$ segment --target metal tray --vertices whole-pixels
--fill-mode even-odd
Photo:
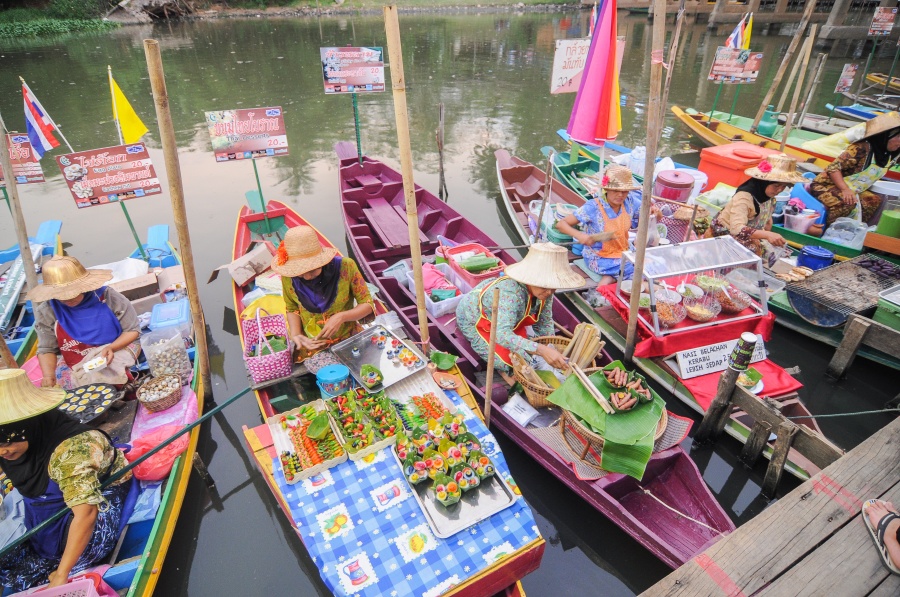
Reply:
[[[386,390],[385,394],[391,401],[406,405],[410,404],[412,396],[425,394],[430,392],[436,395],[446,410],[452,414],[457,414],[457,408],[442,389],[435,382],[431,371],[426,368],[420,368],[410,376]]]
[[[410,345],[382,326],[376,325],[333,346],[331,350],[341,363],[348,367],[351,375],[362,387],[367,387],[362,382],[359,374],[362,364],[374,365],[382,372],[383,382],[371,388],[366,388],[369,393],[375,393],[409,376],[418,371],[424,370],[427,360],[415,346]],[[409,368],[401,364],[395,366],[387,356],[386,349],[379,348],[369,340],[374,335],[385,335],[388,339],[395,338],[404,346],[418,356],[422,365],[416,368]],[[352,352],[353,348],[359,348],[360,352],[359,356],[353,356]]]
[[[418,503],[435,537],[445,539],[482,521],[514,504],[517,498],[508,485],[498,477],[499,470],[494,475],[486,479],[475,489],[464,493],[458,503],[446,508],[437,502],[432,488],[433,481],[424,482],[414,486],[410,485],[413,496]],[[394,449],[389,449],[398,465],[402,474],[402,465]]]

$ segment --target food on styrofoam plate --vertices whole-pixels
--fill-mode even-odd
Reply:
[[[93,371],[102,369],[106,367],[108,363],[106,359],[102,356],[98,356],[84,363],[84,371]]]

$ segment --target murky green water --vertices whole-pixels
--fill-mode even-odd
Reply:
[[[203,122],[204,110],[280,105],[285,108],[291,156],[259,161],[265,197],[287,201],[339,245],[344,244],[332,144],[354,138],[350,97],[324,97],[318,59],[319,46],[386,44],[380,18],[344,17],[325,19],[267,19],[225,20],[124,28],[112,34],[0,45],[0,68],[5,86],[0,95],[0,110],[10,130],[24,128],[17,74],[24,77],[77,151],[117,144],[104,68],[109,64],[121,88],[152,130],[147,139],[158,173],[164,173],[141,40],[149,36],[160,40],[178,141],[199,278],[230,258],[235,219],[246,191],[255,187],[250,163],[215,164]],[[493,151],[501,146],[530,161],[539,161],[541,145],[560,146],[555,130],[566,126],[574,95],[550,96],[548,87],[555,39],[584,36],[587,14],[508,14],[401,17],[412,143],[417,183],[437,189],[437,156],[434,138],[440,101],[446,105],[446,164],[450,203],[500,241],[511,240],[500,206]],[[201,451],[217,484],[213,496],[193,478],[160,581],[160,595],[224,595],[327,594],[312,563],[247,456],[240,429],[261,422],[255,402],[249,396],[202,429]],[[524,580],[529,595],[627,595],[644,589],[667,573],[667,568],[506,441],[507,458],[548,542],[542,568]],[[110,205],[77,210],[50,155],[43,162],[49,183],[19,188],[30,232],[44,219],[61,218],[69,253],[91,264],[122,258],[134,248],[119,208]],[[831,350],[778,329],[770,351],[784,365],[801,365],[806,386],[803,397],[815,413],[879,408],[896,391],[886,370],[858,361],[841,385],[822,380]],[[211,339],[215,399],[221,402],[245,385],[229,284],[221,280],[200,288]],[[759,493],[763,470],[746,471],[735,465],[737,445],[729,439],[713,450],[692,450],[692,455],[719,500],[740,524],[766,506]],[[646,17],[621,15],[619,33],[628,37],[620,84],[626,99],[621,144],[643,144],[649,69],[644,68],[651,31]],[[690,27],[675,69],[670,104],[708,108],[717,90],[705,80],[714,50],[728,34],[711,35],[700,25]],[[397,165],[396,136],[390,92],[360,98],[363,147],[369,153]],[[741,88],[737,113],[752,116],[791,37],[754,35],[753,48],[766,52],[761,82]],[[822,427],[841,447],[852,447],[890,419],[878,416],[823,420]],[[172,220],[167,196],[132,201],[127,205],[138,228]],[[856,43],[836,51],[852,57],[832,57],[812,109],[822,112],[843,64],[863,50]],[[671,115],[666,121],[661,153],[670,155],[701,148]],[[14,243],[11,219],[0,214],[0,246]],[[729,110],[735,90],[726,87],[718,106]],[[891,54],[877,59],[873,70],[888,70]],[[680,404],[670,400],[670,409],[685,414]]]

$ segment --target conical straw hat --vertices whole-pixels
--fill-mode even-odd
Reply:
[[[86,270],[82,264],[74,257],[64,256],[54,256],[42,268],[43,283],[36,288],[29,290],[27,298],[34,302],[43,302],[51,299],[64,300],[72,299],[86,292],[100,288],[114,276],[111,270]]]
[[[796,159],[785,154],[771,154],[764,159],[759,165],[745,170],[745,174],[754,178],[766,181],[790,184],[807,182],[807,179],[802,176],[797,170],[797,164]]]
[[[635,181],[631,170],[624,166],[614,165],[606,169],[601,183],[603,190],[622,191],[630,191],[637,190],[641,188]]]
[[[891,130],[896,128],[900,128],[900,115],[896,112],[882,113],[866,122],[865,133],[863,139],[865,139],[883,132]]]
[[[22,369],[2,369],[0,373],[0,425],[4,425],[33,417],[49,411],[57,407],[64,401],[66,394],[65,390],[57,387],[53,388],[36,388]]]
[[[571,270],[567,258],[568,250],[552,243],[532,243],[526,256],[522,261],[507,266],[505,270],[506,275],[520,283],[537,287],[556,290],[578,288],[585,284],[585,279]]]
[[[271,264],[271,268],[277,273],[283,276],[295,277],[324,266],[330,262],[338,252],[335,248],[322,246],[314,229],[309,226],[298,226],[288,230]]]

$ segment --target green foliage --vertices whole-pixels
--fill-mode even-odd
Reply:
[[[102,16],[106,9],[107,4],[106,0],[50,0],[47,9],[47,14],[52,17],[59,19],[90,19]]]
[[[32,8],[15,8],[6,10],[0,11],[0,23],[17,22],[47,18],[44,12],[38,9]]]
[[[24,21],[14,21],[6,22],[0,21],[0,38],[15,38],[59,34],[84,31],[103,31],[115,28],[116,24],[111,22],[98,20],[66,19],[57,19],[41,18]]]

